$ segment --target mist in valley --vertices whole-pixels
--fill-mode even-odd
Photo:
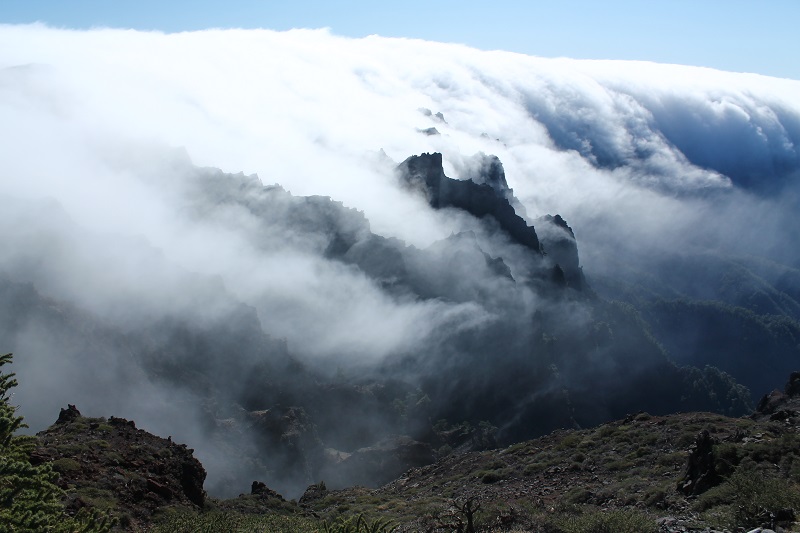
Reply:
[[[239,494],[256,478],[293,498],[322,477],[336,484],[377,483],[393,473],[371,471],[376,445],[394,446],[409,464],[422,463],[453,449],[507,444],[567,425],[589,425],[636,410],[711,409],[738,414],[795,366],[800,349],[800,266],[797,249],[800,122],[800,82],[672,65],[539,58],[415,40],[379,38],[346,39],[322,30],[215,30],[174,34],[113,30],[72,31],[33,26],[0,26],[0,236],[0,349],[13,352],[20,386],[14,399],[34,432],[49,426],[69,402],[90,416],[121,416],[150,431],[189,444],[209,471],[206,487],[213,495]],[[439,153],[442,159],[414,158],[454,195],[446,202],[431,202],[433,190],[409,174],[408,157]],[[500,218],[509,209],[538,235],[539,248],[521,239]],[[747,333],[751,346],[724,336],[734,325]]]

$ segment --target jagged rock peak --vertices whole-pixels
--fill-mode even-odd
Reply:
[[[412,156],[408,158],[397,167],[406,184],[418,189],[425,193],[433,207],[439,207],[433,203],[438,196],[439,185],[443,180],[448,179],[444,173],[443,166],[443,159],[441,153],[424,153],[418,156]]]
[[[557,281],[578,290],[582,290],[586,284],[580,265],[577,244],[573,230],[561,216],[557,214],[555,216],[547,215],[536,219],[536,226],[539,230],[542,246],[553,265],[554,275]]]
[[[574,232],[561,215],[557,214],[553,216],[548,214],[542,217],[541,216],[541,220],[547,221],[552,223],[557,226],[566,230],[573,239],[575,238]]]
[[[470,164],[467,168],[463,178],[471,180],[477,184],[486,184],[505,196],[505,193],[511,190],[508,185],[505,174],[503,164],[497,156],[493,155],[488,155],[481,152],[472,157],[469,162]]]
[[[71,422],[81,417],[81,413],[76,407],[76,406],[69,403],[67,409],[61,408],[60,411],[59,416],[55,424],[66,424]]]
[[[516,197],[513,190],[508,185],[503,165],[499,158],[494,155],[487,155],[481,151],[465,161],[464,166],[460,171],[461,179],[470,180],[477,184],[484,184],[493,188],[498,194],[506,199],[520,217],[527,220],[527,213],[524,206]]]
[[[447,122],[444,117],[443,113],[439,112],[434,114],[430,109],[422,107],[417,110],[425,116],[430,118],[435,121],[447,124]]]
[[[487,170],[494,175],[480,175],[478,184],[473,180],[458,180],[447,177],[443,169],[442,153],[427,154],[417,156],[411,156],[397,167],[399,178],[404,185],[425,195],[431,207],[437,209],[450,207],[461,209],[478,218],[492,217],[499,225],[515,242],[532,250],[538,254],[542,253],[540,243],[534,227],[528,226],[525,220],[515,210],[508,198],[489,183],[499,187],[506,179],[499,160],[494,164],[490,161]],[[506,183],[505,190],[509,190]]]
[[[251,489],[251,495],[255,495],[260,496],[264,498],[273,498],[281,501],[285,501],[282,495],[275,491],[267,487],[268,486],[264,483],[256,480],[252,482]]]

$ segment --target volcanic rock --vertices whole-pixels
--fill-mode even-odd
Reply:
[[[461,209],[478,218],[492,217],[505,232],[517,243],[530,249],[537,254],[541,254],[540,242],[534,228],[527,225],[526,221],[516,213],[508,199],[495,188],[506,181],[501,166],[489,165],[490,175],[484,178],[483,183],[476,183],[472,180],[455,180],[446,176],[443,169],[442,154],[438,153],[410,157],[398,166],[397,170],[402,183],[409,188],[419,190],[427,199],[431,207],[438,209],[450,207]]]
[[[124,527],[148,524],[153,514],[160,508],[167,506],[193,509],[204,505],[206,494],[202,487],[207,473],[190,448],[156,436],[135,427],[134,422],[121,418],[91,418],[82,416],[74,405],[69,405],[66,409],[62,409],[57,422],[46,430],[37,434],[39,444],[30,456],[34,464],[50,463],[59,476],[57,484],[67,491],[67,504],[70,511],[77,512],[80,508],[107,505],[111,499]],[[80,492],[73,492],[73,487],[80,487]]]

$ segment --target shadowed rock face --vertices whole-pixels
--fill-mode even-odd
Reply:
[[[471,180],[457,180],[449,178],[444,174],[441,153],[434,153],[410,157],[398,166],[399,177],[408,187],[420,190],[426,197],[430,205],[435,209],[450,207],[461,209],[478,218],[492,217],[507,234],[517,243],[530,249],[537,254],[542,254],[540,243],[534,227],[528,226],[523,218],[519,216],[506,198],[494,186],[500,185],[500,179],[505,182],[504,174],[500,175],[501,168],[496,165],[489,165],[489,170],[493,170],[495,176],[486,183],[478,184]]]
[[[715,486],[722,481],[716,471],[713,446],[717,443],[707,430],[703,430],[696,438],[690,452],[685,473],[683,477],[679,482],[678,490],[687,495],[698,495]]]
[[[513,241],[532,250],[537,254],[544,256],[553,272],[553,280],[557,285],[570,287],[581,291],[586,285],[579,261],[577,244],[573,231],[560,215],[547,215],[536,220],[536,229],[525,222],[525,210],[508,185],[502,164],[496,156],[477,154],[467,168],[464,180],[451,179],[444,174],[441,154],[435,153],[410,157],[398,166],[399,175],[404,184],[423,193],[431,206],[438,209],[448,207],[461,209],[478,218],[491,217]]]
[[[498,194],[508,199],[512,202],[513,191],[508,185],[502,163],[497,156],[480,153],[471,158],[472,165],[468,167],[467,172],[463,179],[472,181],[477,184],[483,184],[491,186]],[[517,209],[516,205],[513,206]]]
[[[554,216],[546,215],[536,220],[543,248],[550,261],[562,271],[566,285],[576,289],[583,289],[585,282],[579,262],[577,243],[573,231],[562,217],[558,214]]]
[[[461,180],[470,180],[476,184],[483,184],[488,185],[494,189],[499,196],[506,199],[514,209],[517,215],[523,218],[527,217],[526,209],[516,197],[512,188],[508,185],[502,163],[498,157],[494,155],[488,155],[481,152],[470,158],[469,163],[465,169],[462,169]]]

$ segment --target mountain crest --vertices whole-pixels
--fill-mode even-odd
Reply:
[[[449,207],[461,209],[478,218],[492,217],[499,225],[516,243],[526,247],[538,254],[542,254],[541,244],[534,228],[518,215],[504,193],[509,191],[499,159],[495,161],[490,160],[487,166],[488,174],[477,184],[473,179],[458,180],[447,177],[443,171],[442,153],[427,153],[417,156],[411,156],[397,167],[400,180],[409,188],[420,190],[426,197],[431,207],[437,209]]]

